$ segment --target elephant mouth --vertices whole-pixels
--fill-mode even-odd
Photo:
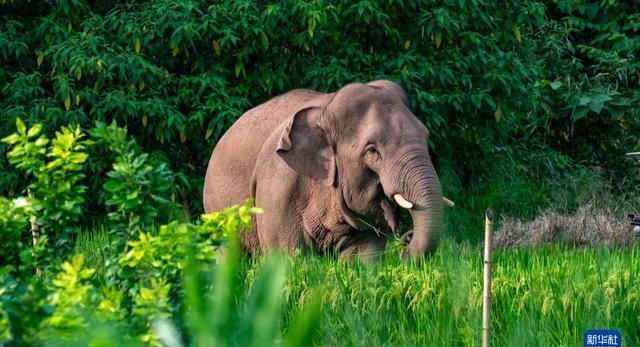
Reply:
[[[405,198],[396,197],[399,193],[391,194],[385,194],[381,186],[379,195],[377,196],[378,204],[377,208],[364,213],[359,213],[349,207],[344,196],[344,192],[341,191],[340,207],[348,223],[356,229],[363,230],[373,227],[379,232],[389,237],[393,234],[397,234],[400,230],[400,219],[401,211],[404,210],[411,214],[411,217],[414,222],[411,229],[403,233],[400,238],[408,247],[416,236],[412,230],[416,228],[415,221],[415,214],[420,215],[429,211],[430,207],[422,201],[418,202],[410,201]],[[440,197],[443,201],[445,206],[454,205],[447,198]],[[407,203],[410,203],[410,207]]]
[[[393,199],[382,194],[379,199],[380,199],[379,207],[382,211],[382,213],[379,212],[375,213],[379,216],[376,219],[379,225],[389,229],[392,233],[396,233],[399,229],[399,214],[401,209]]]
[[[382,223],[386,222],[393,233],[399,232],[399,217],[402,210],[418,212],[428,210],[427,206],[420,203],[411,202],[411,207],[404,203],[399,203],[395,196],[400,194],[382,194],[381,199],[381,204],[384,216],[384,220],[376,217],[376,221],[380,221]],[[443,200],[445,207],[453,207],[455,204],[450,200],[443,196]],[[403,234],[403,240],[411,241],[411,231]]]
[[[408,210],[401,206],[393,197],[393,195],[385,197],[385,201],[393,208],[394,214],[394,219],[397,223],[393,229],[393,233],[396,234],[400,231],[399,226],[399,217],[403,210]],[[408,245],[411,241],[413,236],[413,230],[409,230],[400,236],[400,239],[404,245]],[[412,209],[421,209],[424,207],[417,205],[413,204]]]
[[[400,208],[410,213],[413,220],[413,228],[400,236],[400,240],[405,246],[410,247],[416,235],[415,236],[414,230],[416,226],[416,220],[415,216],[427,213],[429,207],[425,205],[416,203],[409,201],[399,194],[390,194],[391,197],[387,196],[386,199],[395,209],[399,213]],[[454,202],[442,196],[442,205],[449,208],[455,206]],[[409,250],[407,248],[402,255],[403,259],[407,258]]]

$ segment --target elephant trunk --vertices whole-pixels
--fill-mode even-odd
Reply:
[[[438,246],[440,239],[444,222],[444,206],[443,197],[439,180],[427,151],[423,148],[408,150],[398,155],[398,160],[384,175],[387,179],[381,178],[383,187],[387,196],[393,197],[400,206],[409,210],[413,221],[413,233],[408,237],[409,243],[403,255],[403,259],[427,256],[433,253]],[[401,196],[405,201],[399,200]]]
[[[408,255],[412,257],[418,257],[424,255],[429,255],[433,253],[439,245],[443,224],[443,203],[441,198],[438,199],[439,207],[434,205],[428,207],[424,210],[410,210],[413,221],[413,234],[407,250],[408,254],[403,255],[404,259]]]

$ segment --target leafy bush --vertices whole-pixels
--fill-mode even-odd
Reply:
[[[83,136],[79,128],[72,128],[62,127],[51,142],[45,135],[39,135],[43,125],[38,124],[28,130],[22,120],[18,118],[16,122],[17,132],[1,140],[12,147],[7,155],[9,162],[24,172],[26,178],[33,177],[33,182],[27,187],[34,194],[28,198],[34,214],[37,218],[36,223],[41,226],[43,232],[54,243],[57,250],[69,250],[69,235],[77,231],[79,219],[83,211],[84,195],[87,189],[80,182],[84,176],[81,172],[87,157],[83,150],[93,142],[89,140],[81,140]]]
[[[176,207],[168,198],[174,191],[174,175],[164,162],[153,162],[147,153],[143,153],[134,140],[126,141],[126,130],[118,127],[114,121],[109,126],[97,121],[96,127],[90,130],[90,134],[100,142],[105,142],[115,154],[115,160],[112,170],[107,173],[107,178],[103,185],[103,198],[109,212],[108,217],[114,223],[114,227],[120,234],[133,235],[137,233],[142,226],[152,224],[162,212],[169,213]]]
[[[88,309],[91,304],[91,299],[90,292],[93,288],[88,281],[94,273],[94,269],[88,269],[83,267],[83,256],[74,256],[70,261],[64,262],[61,266],[60,270],[51,281],[53,289],[47,298],[47,303],[55,308],[50,316],[41,323],[43,328],[41,334],[45,340],[53,338],[58,334],[62,334],[67,336],[75,330],[83,328],[86,324],[86,320],[84,316],[83,311]]]
[[[84,165],[88,158],[87,149],[94,144],[94,140],[83,140],[84,134],[78,127],[62,127],[51,142],[46,135],[39,134],[43,128],[41,124],[36,124],[29,130],[19,117],[16,122],[17,132],[5,137],[2,141],[10,146],[10,150],[7,154],[10,163],[23,172],[26,179],[33,181],[28,186],[29,196],[18,200],[27,205],[39,232],[51,241],[54,253],[64,255],[73,248],[70,240],[87,220],[82,218],[86,210],[86,173],[90,170]],[[152,160],[147,154],[142,152],[134,140],[126,140],[126,131],[113,123],[109,126],[99,122],[89,131],[99,144],[106,143],[114,158],[111,170],[105,165],[102,197],[115,231],[128,237],[136,235],[144,226],[170,219],[176,206],[169,197],[174,191],[174,175],[163,162]],[[165,217],[157,218],[162,213]]]
[[[175,222],[159,227],[157,234],[152,231],[139,233],[137,239],[129,241],[127,253],[110,260],[113,266],[103,275],[108,277],[106,281],[96,278],[94,269],[86,268],[82,254],[75,255],[60,265],[47,268],[47,277],[36,276],[17,284],[5,270],[2,274],[0,285],[0,341],[7,345],[91,345],[104,343],[105,331],[118,337],[109,340],[112,346],[146,345],[241,346],[258,346],[271,345],[308,346],[319,317],[319,301],[312,300],[301,313],[301,319],[283,336],[279,318],[282,307],[282,291],[285,281],[286,261],[280,256],[274,256],[267,261],[246,297],[242,296],[239,235],[240,230],[251,227],[251,215],[261,212],[248,201],[245,205],[231,207],[217,213],[202,216],[202,222],[197,224]],[[226,240],[227,249],[225,261],[216,262],[216,249]]]
[[[197,224],[174,222],[155,228],[151,224],[158,221],[147,208],[125,210],[137,222],[128,224],[128,240],[124,251],[118,247],[124,243],[118,242],[101,246],[117,250],[107,253],[100,276],[95,276],[95,270],[86,267],[82,253],[65,259],[67,254],[60,241],[53,245],[47,243],[47,234],[60,240],[69,235],[57,233],[60,219],[70,224],[77,221],[75,210],[66,205],[40,202],[66,198],[80,210],[83,198],[74,198],[73,192],[83,192],[83,166],[87,155],[80,151],[93,142],[78,140],[84,135],[78,130],[62,129],[50,146],[47,137],[38,133],[43,128],[38,124],[29,130],[19,119],[17,125],[18,132],[4,139],[12,146],[9,156],[11,162],[35,178],[30,188],[35,192],[34,197],[21,197],[11,200],[0,197],[0,226],[2,230],[3,256],[0,273],[0,344],[9,346],[36,345],[103,344],[128,346],[137,344],[159,346],[163,343],[205,345],[212,341],[219,345],[256,345],[271,341],[277,346],[281,333],[279,320],[267,319],[281,314],[281,292],[284,281],[285,265],[280,257],[270,261],[243,305],[237,304],[243,290],[239,288],[240,268],[239,232],[252,226],[252,214],[261,212],[251,202],[202,217],[202,222]],[[144,180],[151,174],[160,174],[160,178],[166,178],[171,172],[165,167],[152,167],[133,141],[126,141],[126,132],[115,125],[98,124],[91,132],[99,143],[106,142],[115,155],[114,170],[109,173],[105,188],[107,202],[116,200],[119,192],[107,186],[120,184],[119,176],[111,173],[129,173]],[[295,324],[284,341],[289,346],[307,345],[319,313],[319,301],[303,312],[303,322]],[[117,170],[121,157],[142,157],[143,169]],[[138,193],[147,189],[152,193],[140,197],[164,194],[169,190],[142,182],[142,188],[132,184],[123,188]],[[78,190],[62,189],[45,191],[43,182],[64,184],[71,181]],[[215,253],[224,241],[227,248],[226,260],[219,265]],[[30,232],[28,219],[44,233],[38,236]],[[211,267],[215,269],[215,283],[205,279],[212,275]],[[213,316],[216,321],[216,330],[211,330],[209,324]],[[228,334],[231,328],[243,333],[239,335]],[[170,205],[169,200],[155,199],[159,203]],[[209,297],[210,288],[214,288],[214,297]],[[105,340],[105,330],[112,338]],[[62,257],[52,258],[51,252]],[[256,316],[266,317],[255,321]]]
[[[0,254],[2,254],[2,259],[0,265],[5,269],[18,266],[21,252],[29,248],[29,241],[24,232],[27,228],[28,212],[28,206],[24,198],[13,200],[9,200],[0,196],[0,230],[3,230],[0,234]]]

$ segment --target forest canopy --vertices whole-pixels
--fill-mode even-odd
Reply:
[[[115,122],[135,143],[136,149],[149,154],[147,161],[155,166],[165,165],[173,184],[166,188],[167,198],[182,202],[185,211],[201,211],[201,187],[208,158],[218,138],[246,110],[274,96],[299,87],[331,92],[348,83],[387,78],[401,83],[409,93],[414,112],[429,127],[431,154],[440,173],[446,173],[444,188],[454,195],[492,175],[522,176],[533,180],[567,174],[577,167],[600,167],[611,177],[630,173],[628,162],[621,160],[624,152],[639,149],[637,134],[640,125],[639,88],[640,6],[635,2],[611,1],[357,1],[219,1],[125,1],[119,2],[70,0],[37,2],[0,0],[0,111],[0,139],[14,132],[18,117],[28,125],[43,124],[43,133],[51,134],[62,126],[73,125],[86,130]],[[90,146],[82,183],[88,187],[87,202],[93,215],[109,212],[100,193],[115,154],[99,146]],[[7,160],[8,145],[0,143],[0,195],[23,193],[31,181]]]

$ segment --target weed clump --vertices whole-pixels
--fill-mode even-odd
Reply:
[[[553,211],[548,211],[530,222],[523,222],[516,220],[506,220],[494,236],[494,247],[518,247],[537,246],[552,243],[571,247],[582,246],[596,246],[629,247],[635,245],[640,239],[634,235],[630,226],[623,216],[619,216],[607,208],[599,208],[590,203],[581,207],[575,213],[564,214]]]

